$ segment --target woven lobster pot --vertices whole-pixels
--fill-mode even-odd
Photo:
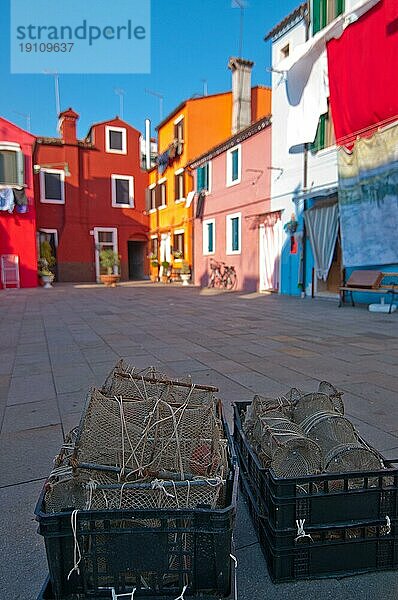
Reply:
[[[179,481],[154,479],[131,483],[127,482],[120,483],[115,475],[97,470],[78,469],[71,476],[55,481],[49,480],[45,497],[45,510],[49,513],[56,513],[72,509],[85,510],[174,508],[195,508],[200,505],[205,505],[214,508],[222,505],[225,499],[225,480],[218,478],[197,478],[193,480]]]
[[[76,448],[75,457],[78,463],[89,463],[114,466],[119,465],[134,470],[141,470],[144,465],[150,462],[154,448],[155,438],[150,428],[152,420],[157,421],[158,417],[154,400],[136,400],[132,401],[106,397],[94,388],[89,394],[79,426],[76,442]]]
[[[345,411],[344,403],[342,397],[344,392],[337,390],[333,385],[326,381],[321,381],[318,387],[318,392],[323,393],[328,395],[332,401],[335,411],[343,415]]]
[[[175,472],[181,476],[212,476],[226,472],[226,443],[222,435],[222,426],[214,411],[213,407],[208,405],[192,406],[188,404],[172,405],[154,398],[146,400],[134,400],[119,397],[107,398],[97,390],[91,390],[80,424],[75,446],[72,465],[94,465],[120,467],[123,473],[127,472],[132,479],[151,474],[156,477],[160,471]]]
[[[337,447],[346,444],[357,444],[358,440],[357,434],[351,422],[341,415],[334,412],[318,412],[307,417],[301,424],[304,433],[311,439],[317,442],[323,453],[324,457],[328,456]]]
[[[384,467],[383,462],[376,451],[364,446],[359,440],[357,443],[343,444],[336,447],[325,456],[325,471],[329,472],[342,473],[361,471],[377,471]]]
[[[277,413],[269,413],[260,417],[253,432],[253,438],[257,443],[257,451],[260,459],[265,467],[271,467],[278,477],[295,477],[318,473],[322,471],[322,454],[318,445],[313,440],[306,438],[300,427]]]
[[[322,412],[327,413],[331,413],[335,412],[335,406],[331,397],[323,393],[316,392],[302,395],[298,400],[294,407],[292,415],[294,422],[301,424],[315,414]]]
[[[162,399],[167,402],[172,404],[209,405],[213,406],[215,411],[218,407],[218,400],[215,394],[218,388],[193,384],[189,376],[185,379],[173,380],[169,378],[164,374],[152,367],[140,371],[120,360],[108,376],[101,392],[108,396],[120,395],[124,397],[142,399],[153,398]]]

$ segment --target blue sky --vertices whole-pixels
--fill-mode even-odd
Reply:
[[[149,117],[152,121],[152,135],[159,120],[159,99],[145,93],[145,88],[164,94],[164,117],[184,99],[203,92],[203,79],[207,80],[208,94],[231,89],[231,74],[227,68],[228,58],[238,54],[240,21],[240,10],[231,7],[231,0],[151,0],[151,74],[144,75],[59,75],[61,110],[71,106],[80,114],[78,135],[84,137],[92,123],[109,119],[119,113],[119,98],[115,93],[115,87],[124,90],[124,119],[142,132],[145,118]],[[3,23],[9,23],[9,0],[0,0],[3,26],[0,48],[0,64],[2,87],[0,98],[0,115],[22,127],[26,127],[26,119],[18,113],[31,114],[31,131],[39,135],[56,135],[56,123],[54,89],[54,78],[50,75],[10,75],[9,34]],[[266,69],[270,62],[270,42],[263,42],[264,34],[299,4],[300,0],[247,0],[244,19],[243,57],[255,61],[252,79],[254,84],[270,85],[270,76]],[[61,0],[54,0],[61,10],[69,4]],[[114,7],[118,0],[109,0]]]

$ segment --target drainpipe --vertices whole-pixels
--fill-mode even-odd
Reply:
[[[302,249],[303,256],[302,261],[302,267],[303,271],[302,280],[303,288],[302,293],[302,297],[306,297],[306,245],[307,239],[304,215],[303,216],[303,226]],[[308,184],[308,158],[309,144],[305,142],[304,146],[303,167],[303,191],[306,192]],[[308,1],[307,9],[307,13],[304,18],[305,20],[305,41],[308,41],[309,37],[310,17],[309,10],[309,3]],[[303,202],[303,211],[307,210],[307,199],[304,195]]]
[[[192,257],[191,274],[191,278],[193,284],[195,280],[195,271],[194,273],[195,266],[195,262],[194,258],[195,254],[195,249],[194,245],[195,239],[195,215],[194,211],[195,205],[194,206],[194,199],[191,204],[192,208],[192,213],[191,226],[192,230],[191,241],[192,251],[191,255]],[[192,181],[192,191],[196,190],[195,189],[194,173],[191,167],[187,166],[186,170],[188,175]],[[189,218],[187,222],[190,222]]]

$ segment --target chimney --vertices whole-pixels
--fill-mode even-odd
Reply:
[[[79,116],[71,107],[69,109],[60,113],[59,117],[58,126],[61,138],[66,143],[76,143],[77,139],[76,132],[76,126]]]
[[[232,71],[232,99],[233,103],[232,110],[232,134],[234,134],[251,124],[251,71],[254,64],[253,62],[241,58],[231,57],[228,64],[228,68]]]

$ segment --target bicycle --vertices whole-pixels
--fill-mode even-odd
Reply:
[[[211,272],[208,285],[209,288],[213,288],[217,287],[226,289],[227,290],[231,290],[235,287],[237,278],[235,268],[234,266],[228,266],[222,261],[218,262],[213,259],[210,263]]]
[[[210,268],[211,272],[208,284],[208,288],[220,287],[222,280],[222,276],[221,272],[220,263],[217,262],[213,260],[211,260],[210,264]]]
[[[237,278],[236,272],[234,266],[224,266],[224,270],[222,276],[222,281],[224,288],[230,291],[231,290],[235,287]]]

